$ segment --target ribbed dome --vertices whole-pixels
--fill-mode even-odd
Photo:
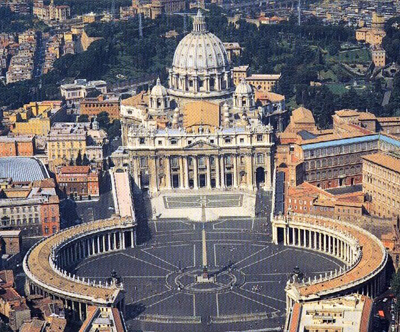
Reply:
[[[158,78],[155,86],[152,88],[151,92],[151,96],[156,97],[163,97],[167,96],[167,91],[165,87],[161,85],[161,82],[159,78]]]
[[[199,11],[194,20],[193,31],[182,39],[175,52],[173,62],[173,67],[176,69],[184,69],[190,72],[205,72],[211,69],[224,68],[229,68],[229,63],[226,50],[220,39],[206,30],[205,20],[200,11]]]
[[[253,92],[251,85],[248,83],[247,83],[243,78],[237,86],[235,92],[235,94],[239,95],[243,95],[252,94]]]

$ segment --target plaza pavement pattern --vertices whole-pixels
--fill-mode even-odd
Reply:
[[[284,287],[294,268],[298,266],[306,277],[313,277],[339,267],[341,263],[331,257],[305,250],[271,244],[270,228],[263,219],[245,218],[230,218],[204,224],[207,235],[207,257],[210,271],[220,271],[216,282],[215,289],[203,291],[196,288],[195,274],[202,269],[202,246],[201,237],[202,223],[193,223],[183,220],[162,220],[149,222],[152,240],[138,247],[121,252],[106,254],[84,260],[75,269],[76,275],[104,280],[108,278],[113,269],[122,277],[126,294],[126,309],[125,318],[130,331],[191,331],[280,331],[284,323],[285,307],[285,298]]]
[[[214,190],[198,190],[204,193],[196,194],[189,194],[183,190],[177,192],[165,193],[152,198],[153,215],[160,219],[188,219],[194,221],[202,221],[202,206],[206,207],[206,220],[211,221],[215,221],[221,218],[226,218],[233,215],[233,207],[235,216],[244,218],[255,216],[255,209],[254,209],[256,197],[254,194],[238,191],[225,192]]]

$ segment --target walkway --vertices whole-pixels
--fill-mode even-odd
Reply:
[[[133,204],[133,199],[131,191],[129,174],[127,170],[121,169],[114,170],[110,170],[115,211],[121,218],[127,217],[135,219],[134,209]]]

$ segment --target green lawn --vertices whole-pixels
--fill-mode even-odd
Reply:
[[[321,70],[319,73],[320,79],[323,80],[330,79],[334,82],[337,81],[337,77],[335,73],[331,70],[330,69],[326,71],[325,70]]]
[[[341,95],[348,91],[346,88],[346,85],[342,83],[335,83],[333,84],[327,84],[327,86],[331,91],[333,93],[339,95]]]
[[[352,50],[340,52],[337,57],[337,61],[344,63],[367,63],[371,61],[370,52],[366,49],[359,49],[355,50]]]

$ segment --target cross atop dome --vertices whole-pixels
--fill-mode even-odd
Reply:
[[[193,27],[193,32],[198,33],[203,33],[207,32],[207,29],[205,19],[200,9],[199,8],[197,14],[194,18]]]

